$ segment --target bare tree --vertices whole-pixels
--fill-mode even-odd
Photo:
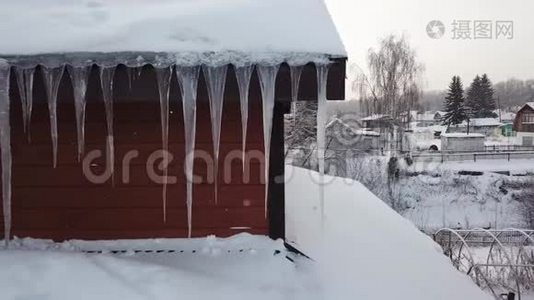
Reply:
[[[354,82],[353,91],[356,89],[362,100],[367,102],[365,106],[370,109],[370,113],[387,114],[397,119],[401,119],[404,116],[409,116],[409,111],[416,108],[421,94],[421,90],[419,86],[419,78],[424,68],[422,64],[417,61],[415,52],[410,46],[407,40],[404,36],[389,35],[381,41],[378,50],[372,48],[369,50],[368,59],[369,75],[362,72],[360,77]]]

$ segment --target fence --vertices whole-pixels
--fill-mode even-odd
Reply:
[[[515,159],[534,159],[534,151],[516,151],[498,152],[488,151],[486,152],[432,152],[434,153],[429,152],[412,154],[413,161],[427,160],[438,161],[442,162],[451,161],[472,161],[477,162],[477,160],[492,159],[504,159],[508,161]]]
[[[507,295],[511,292],[518,296],[519,300],[525,292],[531,290],[534,286],[534,230],[511,229],[497,230],[476,229],[470,230],[458,230],[446,228],[438,231],[433,235],[434,240],[440,245],[444,253],[458,270],[470,276],[479,287],[492,293],[496,299],[502,299],[503,295]]]

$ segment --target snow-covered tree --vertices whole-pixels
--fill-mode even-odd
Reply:
[[[487,75],[488,74],[483,74],[480,80],[481,92],[481,110],[477,116],[484,117],[496,117],[495,113],[493,112],[496,108],[496,102],[494,96],[494,90],[491,82]]]
[[[446,113],[442,120],[444,125],[455,125],[459,124],[465,120],[467,116],[464,106],[464,95],[463,86],[461,80],[459,76],[453,76],[451,83],[450,83],[448,92],[445,98],[445,105],[444,109]]]
[[[472,113],[472,117],[478,118],[489,117],[497,117],[493,111],[496,107],[494,96],[494,91],[491,82],[486,74],[481,77],[478,75],[475,77],[467,93],[466,106],[467,110]]]
[[[478,112],[481,111],[482,94],[481,79],[478,74],[474,79],[469,88],[467,92],[467,95],[465,103],[466,111],[474,117],[478,117]]]

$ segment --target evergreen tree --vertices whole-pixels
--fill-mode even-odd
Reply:
[[[467,117],[464,105],[463,85],[459,76],[453,76],[452,80],[449,86],[449,89],[445,98],[445,105],[444,109],[446,112],[442,120],[444,125],[455,125],[459,124],[464,121]]]
[[[468,117],[479,117],[482,110],[482,97],[483,91],[481,83],[481,79],[478,74],[474,79],[469,88],[467,92],[467,97],[465,103],[465,107],[467,114],[468,112]]]
[[[491,82],[486,74],[483,74],[480,80],[481,94],[481,109],[478,115],[481,117],[497,117],[494,111],[496,108],[496,102],[494,96],[494,90]]]

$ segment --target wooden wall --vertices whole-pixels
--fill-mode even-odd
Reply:
[[[168,173],[178,178],[178,183],[168,185],[167,210],[167,221],[163,223],[162,186],[148,179],[146,168],[147,157],[154,151],[161,149],[160,107],[154,70],[149,66],[144,67],[141,78],[133,82],[133,88],[129,90],[126,69],[123,65],[116,70],[114,87],[115,175],[115,186],[110,180],[102,184],[88,182],[76,157],[76,129],[72,87],[67,72],[63,77],[60,88],[58,103],[59,145],[57,169],[52,167],[52,148],[47,104],[40,69],[35,73],[34,100],[30,143],[23,131],[21,107],[15,79],[12,73],[11,90],[12,108],[11,113],[13,166],[12,235],[20,237],[49,238],[59,241],[67,239],[94,239],[187,237],[186,192],[183,168],[184,150],[184,129],[178,84],[174,75],[171,83],[170,150],[175,156]],[[206,235],[229,236],[243,231],[256,234],[269,234],[273,237],[284,237],[284,182],[274,184],[269,193],[271,199],[269,215],[265,218],[264,203],[264,186],[261,181],[262,165],[256,160],[251,161],[251,177],[248,183],[243,182],[241,161],[235,160],[231,166],[231,182],[223,182],[223,159],[229,151],[241,149],[242,133],[237,83],[232,68],[229,68],[222,124],[218,204],[214,200],[214,185],[206,182],[194,185],[193,236],[197,237]],[[89,83],[86,127],[86,153],[92,150],[102,150],[104,154],[107,130],[97,67],[94,66]],[[277,79],[277,100],[275,122],[273,130],[273,162],[271,169],[272,176],[283,176],[283,116],[290,98],[289,68],[283,65]],[[247,150],[263,150],[261,94],[256,72],[251,82]],[[198,94],[196,149],[202,149],[209,153],[213,153],[208,98],[204,79],[201,72]],[[329,97],[336,99],[343,96],[345,66],[343,62],[334,66],[329,79]],[[301,99],[316,99],[315,67],[309,65],[303,75],[300,95]],[[139,150],[139,156],[131,161],[130,182],[123,182],[122,158],[130,150]],[[206,180],[209,168],[203,161],[195,160],[195,173]],[[95,173],[104,172],[105,159],[101,157],[91,167]]]

